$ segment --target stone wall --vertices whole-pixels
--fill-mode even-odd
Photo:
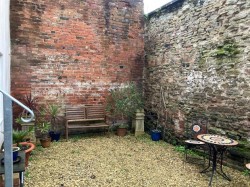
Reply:
[[[130,81],[141,81],[142,74],[144,50],[143,33],[143,4],[142,0],[52,0],[40,0],[36,1],[28,0],[13,0],[11,3],[11,34],[12,50],[11,73],[11,85],[12,95],[18,98],[26,94],[30,94],[35,97],[41,102],[49,102],[58,103],[63,106],[69,104],[97,104],[104,103],[107,90],[122,83]]]
[[[239,149],[244,148],[239,156],[244,158],[242,162],[250,159],[249,151],[250,137],[250,22],[250,1],[246,0],[176,0],[145,16],[147,20],[145,31],[146,64],[144,78],[146,105],[147,110],[158,114],[160,123],[165,128],[165,140],[169,140],[177,135],[178,139],[172,142],[177,142],[185,136],[185,127],[191,120],[193,115],[203,115],[208,117],[210,132],[225,135],[237,139],[241,139]]]

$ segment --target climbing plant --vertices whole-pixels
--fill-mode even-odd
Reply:
[[[230,58],[234,57],[241,52],[239,51],[241,50],[239,50],[237,45],[236,45],[235,41],[231,40],[227,40],[227,38],[223,43],[222,45],[218,45],[215,49],[210,52],[210,56],[213,57],[219,58],[230,57]]]

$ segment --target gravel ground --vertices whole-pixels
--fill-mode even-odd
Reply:
[[[129,135],[123,138],[113,135],[109,137],[101,135],[96,135],[85,137],[76,137],[72,138],[67,142],[54,142],[50,147],[45,149],[38,146],[31,158],[25,174],[25,187],[73,187],[77,186],[82,187],[170,187],[199,187],[208,186],[209,178],[209,173],[200,175],[199,171],[202,170],[202,166],[183,162],[183,153],[175,151],[173,146],[162,141],[156,142],[151,141],[147,134],[138,138]],[[219,175],[215,174],[213,182],[214,187],[250,187],[250,177],[244,175],[239,171],[224,167],[224,171],[231,176],[232,180],[231,182],[224,179]]]

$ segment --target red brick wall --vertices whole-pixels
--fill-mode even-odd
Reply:
[[[40,102],[48,102],[59,103],[63,106],[67,104],[94,104],[103,103],[108,89],[120,83],[131,81],[139,81],[142,79],[143,57],[144,53],[143,34],[143,5],[142,0],[43,0],[11,0],[11,32],[12,50],[11,73],[11,86],[12,94],[17,98],[22,95],[31,93],[34,96],[39,98]]]

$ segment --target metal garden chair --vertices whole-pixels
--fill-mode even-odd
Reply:
[[[208,149],[204,142],[201,141],[197,139],[197,136],[201,134],[207,134],[208,130],[207,126],[208,124],[208,119],[204,117],[194,117],[191,122],[191,124],[188,124],[187,127],[187,135],[188,139],[184,141],[185,143],[185,152],[184,150],[185,156],[185,161],[188,162],[205,165],[205,161],[207,153],[206,153]],[[191,156],[194,150],[196,152],[201,154],[203,158]],[[198,162],[201,160],[203,162]]]

